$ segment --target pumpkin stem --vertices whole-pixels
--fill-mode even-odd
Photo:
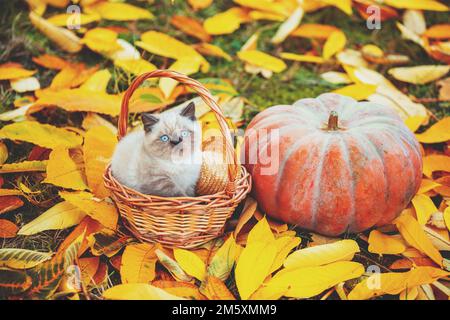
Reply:
[[[333,131],[338,130],[338,115],[336,111],[331,111],[329,116],[327,129]]]

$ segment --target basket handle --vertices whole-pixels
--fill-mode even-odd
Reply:
[[[125,92],[122,100],[121,109],[118,122],[118,138],[119,140],[125,136],[127,132],[129,107],[129,103],[132,95],[140,86],[145,80],[152,78],[157,78],[162,77],[171,78],[193,89],[212,110],[214,113],[219,124],[220,130],[225,139],[225,155],[228,166],[228,180],[229,182],[225,190],[227,194],[233,194],[235,191],[235,182],[238,168],[236,155],[231,138],[231,134],[226,121],[225,117],[221,108],[215,101],[209,90],[204,87],[200,82],[178,72],[170,70],[160,69],[145,73],[135,78],[129,87]]]

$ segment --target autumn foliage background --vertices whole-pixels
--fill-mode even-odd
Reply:
[[[384,0],[380,5],[381,29],[368,29],[366,21],[371,0],[304,0],[300,6],[295,0],[272,0],[78,1],[83,13],[78,21],[66,13],[70,0],[18,0],[0,2],[0,279],[0,299],[223,299],[448,299],[450,292],[449,272],[450,184],[450,141],[449,93],[450,31],[448,8],[442,2],[427,0]],[[117,120],[122,94],[135,76],[156,69],[168,68],[187,74],[203,83],[217,98],[225,113],[232,130],[244,129],[256,113],[272,105],[291,104],[299,99],[332,92],[388,105],[396,111],[421,143],[424,164],[422,185],[409,206],[391,225],[359,234],[346,234],[338,238],[329,238],[269,219],[258,209],[256,200],[249,197],[228,222],[224,236],[193,250],[168,249],[156,244],[139,243],[123,228],[117,211],[103,183],[102,175],[116,144]],[[191,91],[171,80],[150,81],[137,91],[130,105],[130,125],[140,127],[139,112],[160,112],[191,99],[197,103],[197,114],[205,129],[218,127],[214,115]],[[68,20],[81,25],[76,29],[67,29]]]

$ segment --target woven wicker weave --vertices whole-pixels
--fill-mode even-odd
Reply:
[[[150,195],[146,195],[123,185],[113,177],[109,165],[104,175],[105,186],[109,189],[127,228],[141,241],[156,242],[168,247],[193,248],[221,235],[226,221],[232,214],[237,206],[245,197],[251,189],[251,178],[243,166],[237,164],[237,159],[231,138],[230,132],[221,109],[215,101],[209,91],[199,82],[179,73],[169,70],[157,70],[138,76],[124,94],[118,126],[118,135],[119,139],[123,138],[127,132],[129,102],[133,93],[147,78],[166,77],[171,78],[193,89],[215,113],[225,142],[225,155],[228,172],[227,180],[222,176],[215,180],[212,172],[202,169],[201,180],[204,176],[206,182],[204,186],[197,186],[197,190],[211,188],[211,179],[224,186],[224,190],[213,194],[194,197],[161,197]],[[220,170],[220,167],[211,167],[212,170]]]

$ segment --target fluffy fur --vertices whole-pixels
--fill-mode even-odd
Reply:
[[[113,175],[123,184],[142,193],[166,197],[187,196],[195,196],[195,187],[200,174],[201,160],[201,128],[195,117],[195,105],[191,103],[181,111],[170,110],[158,115],[143,114],[142,118],[144,125],[144,130],[140,130],[129,133],[119,142],[113,155],[111,167]]]

